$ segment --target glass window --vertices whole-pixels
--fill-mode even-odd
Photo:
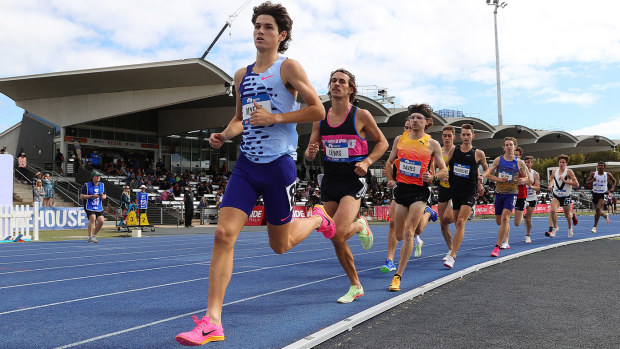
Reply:
[[[90,130],[86,129],[77,129],[77,134],[79,137],[83,137],[90,138]]]
[[[139,128],[142,129],[141,125],[139,124],[137,115],[136,114],[126,115],[127,123],[126,129],[137,129]]]
[[[131,134],[129,133],[127,134],[126,135],[126,141],[129,142],[136,142],[137,140],[137,136],[135,134]]]
[[[141,143],[146,143],[148,138],[148,136],[147,135],[139,134],[137,136],[137,141]]]
[[[114,139],[118,141],[126,141],[126,134],[121,132],[115,132],[114,135]]]
[[[112,127],[116,127],[115,126],[114,118],[108,118],[103,120],[102,121],[102,126]]]
[[[91,135],[91,138],[102,139],[102,131],[100,130],[92,130],[90,131]]]
[[[120,116],[115,118],[114,119],[114,127],[124,129],[128,128],[127,127],[126,116]]]
[[[102,131],[102,139],[113,140],[114,140],[114,132],[110,131]]]

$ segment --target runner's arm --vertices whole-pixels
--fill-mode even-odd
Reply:
[[[234,82],[236,93],[236,99],[235,114],[225,129],[220,133],[212,133],[209,139],[209,142],[212,147],[218,149],[224,144],[226,140],[230,139],[238,135],[243,131],[242,118],[242,106],[240,94],[240,83],[243,78],[246,70],[244,67],[236,71],[234,77]]]
[[[483,177],[487,178],[489,180],[496,182],[502,182],[503,180],[493,174],[497,168],[499,164],[499,157],[497,157],[493,162],[491,166],[486,169],[483,173]]]
[[[320,146],[320,121],[313,122],[312,130],[308,145],[304,153],[306,160],[310,162],[314,160],[319,150]]]
[[[370,137],[376,143],[371,153],[362,161],[356,164],[356,173],[360,176],[364,176],[366,173],[368,168],[382,156],[386,152],[389,147],[389,143],[377,125],[376,122],[370,113],[364,109],[358,109],[358,114],[357,116],[362,123],[362,129],[366,136],[366,138]]]
[[[610,191],[614,192],[617,183],[616,180],[611,173],[607,172],[607,175],[608,181],[612,182],[611,188]]]

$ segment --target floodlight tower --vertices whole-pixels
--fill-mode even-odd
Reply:
[[[498,117],[498,124],[503,126],[503,117],[501,103],[501,97],[500,74],[499,51],[498,42],[497,19],[497,14],[498,8],[503,8],[507,6],[506,2],[499,3],[499,0],[486,0],[486,4],[489,5],[494,6],[494,15],[495,37],[496,66],[497,90],[497,95]]]

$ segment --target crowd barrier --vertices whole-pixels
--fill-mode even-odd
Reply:
[[[368,220],[385,221],[390,221],[389,212],[390,206],[373,206],[368,209],[367,214]],[[245,226],[255,226],[266,225],[266,222],[264,206],[255,206]],[[304,218],[311,215],[310,210],[306,210],[306,206],[293,206],[292,219],[293,220]],[[495,215],[495,210],[493,205],[488,204],[486,205],[475,205],[475,211],[476,215]],[[533,213],[550,213],[550,204],[538,204]],[[432,205],[433,210],[437,211],[438,209],[437,205]],[[563,212],[562,206],[556,212]]]

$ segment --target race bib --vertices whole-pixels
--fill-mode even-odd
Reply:
[[[470,166],[466,165],[463,165],[456,163],[455,162],[453,171],[456,176],[463,177],[469,177],[470,171]]]
[[[513,178],[513,175],[507,172],[501,171],[499,171],[498,177],[502,179],[505,178],[506,178],[508,182],[511,182]]]
[[[421,166],[421,162],[405,159],[401,159],[400,163],[400,167],[399,169],[401,174],[408,176],[417,178],[420,177]]]
[[[528,187],[527,192],[528,197],[532,197],[536,196],[536,191],[533,189],[529,188]]]
[[[607,186],[601,183],[594,183],[593,188],[594,191],[597,192],[601,193],[602,192],[606,192],[607,190]]]
[[[556,196],[561,197],[566,197],[567,195],[567,190],[563,189],[556,189],[554,192],[555,195],[556,193]]]
[[[326,143],[325,151],[326,151],[327,160],[330,161],[340,162],[344,162],[348,161],[349,155],[347,142],[343,142],[341,143]]]
[[[242,99],[242,105],[243,125],[250,125],[250,118],[251,114],[256,108],[253,102],[255,102],[263,108],[270,113],[272,112],[271,103],[270,97],[266,93],[262,93],[252,97],[247,97]]]

